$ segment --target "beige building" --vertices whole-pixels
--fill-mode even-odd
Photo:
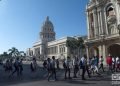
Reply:
[[[88,32],[88,39],[85,41],[86,45],[87,55],[88,57],[92,57],[94,55],[103,56],[106,60],[106,56],[110,55],[109,54],[116,57],[116,56],[120,56],[120,36],[119,32],[120,26],[120,0],[90,0],[87,6],[86,7],[87,20]]]
[[[42,59],[46,59],[48,57],[52,58],[50,57],[55,56],[56,58],[57,60],[57,58],[62,59],[66,58],[69,54],[69,56],[71,55],[69,50],[67,46],[66,48],[66,42],[67,40],[71,40],[71,39],[79,37],[80,36],[74,37],[64,37],[56,40],[55,38],[55,34],[57,33],[55,33],[53,24],[49,19],[49,17],[47,17],[41,28],[41,32],[39,34],[39,41],[38,41],[35,43],[34,43],[32,48],[28,48],[26,53],[28,57],[29,56],[30,57],[31,55],[31,57],[35,56],[37,58]],[[86,38],[85,36],[84,38]]]

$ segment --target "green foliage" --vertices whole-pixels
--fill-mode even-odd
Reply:
[[[80,48],[85,48],[84,43],[84,39],[83,41],[82,37],[77,38],[79,39],[75,39],[67,40],[66,42],[66,46],[72,49],[75,49],[79,47]]]
[[[77,46],[82,49],[84,49],[85,48],[84,41],[82,37],[79,37],[77,42],[78,42]]]
[[[74,39],[68,40],[66,42],[66,47],[68,47],[71,53],[74,54],[74,52],[76,49],[78,53],[80,48],[81,50],[85,49],[84,41],[82,37],[77,38],[79,39],[72,38]]]
[[[0,59],[4,59],[9,58],[9,54],[6,52],[2,52],[4,53],[0,55]]]
[[[8,54],[7,52],[2,52],[4,53],[0,55],[0,59],[3,59],[10,58],[8,59],[13,58],[20,57],[21,58],[25,58],[26,54],[24,51],[19,51],[17,48],[13,47],[12,48],[8,50]]]

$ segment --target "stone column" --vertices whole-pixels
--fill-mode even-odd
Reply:
[[[58,50],[58,54],[60,54],[59,48],[59,44],[57,47],[58,47],[57,50],[58,48],[57,52]]]
[[[101,33],[102,35],[104,31],[103,30],[103,22],[102,18],[103,20],[102,14],[102,10],[100,10],[100,25],[101,29],[100,27],[101,31]]]
[[[105,20],[104,19],[105,25],[104,33],[108,35],[109,34],[108,31],[107,20],[106,14],[106,10],[104,10],[104,14]]]
[[[104,48],[102,49],[103,53],[104,63],[106,66],[106,59],[107,55],[106,54],[107,52],[106,45],[101,46]]]
[[[100,21],[100,15],[99,11],[97,12],[98,16],[98,26],[99,36],[101,34],[101,30]]]
[[[117,7],[116,6],[117,10],[117,26],[118,27],[119,24],[120,26],[120,1],[116,3],[118,4],[116,5]],[[120,33],[120,31],[119,31],[117,27],[117,32],[118,33]]]
[[[93,20],[94,24],[95,37],[96,38],[98,34],[98,28],[97,15],[97,10],[95,8],[93,11],[93,18],[94,22]]]
[[[32,51],[33,49],[33,55],[35,55],[35,49],[33,47]]]
[[[117,25],[120,24],[120,10],[119,12],[120,8],[120,3],[116,3],[115,7],[116,5],[116,11],[117,21]]]
[[[102,46],[101,45],[98,47],[99,51],[99,57],[102,56]]]
[[[119,20],[119,25],[120,23],[120,1],[118,5],[119,7],[118,8]]]
[[[86,46],[86,51],[88,60],[90,58],[89,55],[89,48],[90,47]]]
[[[88,34],[88,39],[90,39],[90,23],[89,20],[90,22],[89,18],[90,20],[89,16],[89,12],[87,10],[86,14],[87,12],[87,22]]]

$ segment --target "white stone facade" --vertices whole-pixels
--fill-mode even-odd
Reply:
[[[120,24],[120,0],[90,0],[88,5],[86,7],[87,22],[88,30],[88,39],[84,42],[86,43],[87,55],[88,57],[92,57],[94,55],[103,56],[105,60],[108,55],[109,54],[113,56],[120,56],[120,52],[119,54],[120,48],[120,39],[119,30],[120,28],[118,28]]]
[[[33,57],[33,56],[37,58],[42,60],[48,58],[48,57],[52,58],[50,57],[55,56],[56,59],[64,59],[69,55],[70,57],[70,53],[69,50],[66,46],[66,41],[69,40],[73,39],[75,37],[66,37],[59,39],[55,40],[55,35],[56,33],[54,31],[54,27],[52,23],[49,19],[49,18],[48,16],[43,24],[43,27],[42,25],[41,31],[39,35],[40,41],[39,41],[35,43],[34,43],[32,48],[28,48],[26,53],[27,55],[27,56],[31,57],[29,56]]]

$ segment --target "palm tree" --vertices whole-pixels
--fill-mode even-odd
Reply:
[[[19,52],[18,49],[17,49],[14,47],[12,47],[12,48],[7,51],[9,51],[9,55],[14,58],[19,56]]]

